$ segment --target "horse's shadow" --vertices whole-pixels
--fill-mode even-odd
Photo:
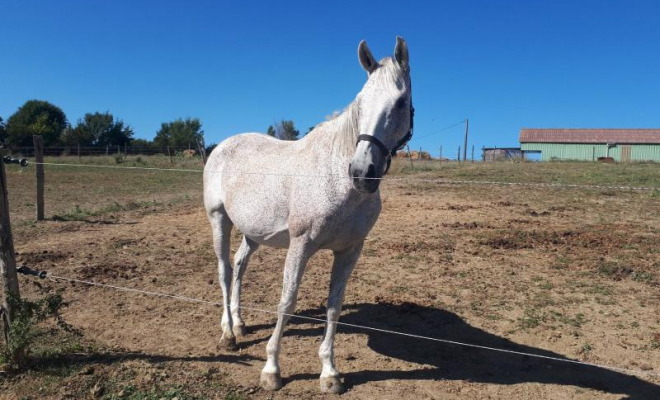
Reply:
[[[567,385],[626,395],[630,399],[660,399],[660,387],[636,377],[602,368],[481,349],[466,347],[344,326],[339,326],[339,332],[368,335],[368,346],[374,351],[384,356],[383,362],[387,364],[387,357],[421,365],[418,369],[408,371],[375,369],[344,374],[346,386],[350,387],[373,381],[396,379],[429,380],[457,380],[508,385],[529,382],[548,384]],[[346,323],[399,331],[417,335],[444,339],[490,347],[568,360],[565,356],[545,350],[519,344],[471,326],[455,314],[442,310],[407,303],[398,305],[384,303],[378,304],[347,304],[340,321]],[[287,330],[287,335],[309,336],[322,334],[323,328],[320,323],[314,328],[300,328],[299,324],[309,324],[309,320],[292,318],[289,322],[295,326]],[[324,309],[304,310],[301,315],[324,318]],[[307,375],[291,376],[291,380],[313,378]],[[271,328],[267,325],[252,326],[253,330]],[[247,346],[262,341],[256,340],[241,344]]]

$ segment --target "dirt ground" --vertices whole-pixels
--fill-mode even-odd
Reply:
[[[341,321],[426,336],[660,374],[660,197],[654,192],[440,184],[415,180],[440,176],[436,170],[384,182],[381,189],[384,204],[382,215],[368,238],[362,256],[348,286]],[[56,364],[47,361],[24,374],[0,376],[0,398],[138,398],[135,393],[156,393],[163,398],[285,399],[294,398],[331,398],[318,393],[320,366],[317,354],[324,326],[292,318],[284,337],[281,364],[285,387],[274,394],[259,389],[259,374],[265,360],[265,346],[274,325],[274,315],[245,310],[248,335],[239,339],[239,352],[225,352],[218,348],[220,310],[216,307],[80,285],[20,277],[24,296],[37,296],[43,291],[61,290],[69,305],[62,315],[83,334],[74,340],[78,350],[65,352]],[[29,222],[30,197],[10,199],[22,210],[16,218],[14,233],[18,262],[62,276],[216,301],[221,301],[210,229],[201,204],[200,176],[165,183],[182,189],[171,191],[166,199],[146,196],[132,206],[117,206],[98,211],[84,208],[38,224]],[[335,349],[337,367],[343,374],[347,390],[341,398],[504,399],[660,399],[660,377],[649,375],[635,377],[609,370],[481,350],[339,326]],[[279,299],[285,251],[262,247],[254,256],[244,279],[244,305],[275,311]],[[298,314],[323,318],[332,254],[322,251],[309,262],[299,295]],[[232,245],[235,251],[241,237],[235,230]]]

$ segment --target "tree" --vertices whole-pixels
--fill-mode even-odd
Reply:
[[[198,141],[203,139],[204,131],[200,128],[203,126],[198,118],[190,118],[182,119],[180,118],[174,121],[166,123],[162,123],[160,129],[156,134],[154,142],[157,147],[164,148],[168,146],[175,147],[184,147],[191,146],[191,148],[196,148]]]
[[[4,122],[1,116],[0,118],[0,146],[5,142],[6,138],[6,131]]]
[[[275,137],[281,140],[297,140],[300,133],[295,127],[293,120],[282,120],[276,124],[268,127],[267,132],[268,135]]]
[[[104,146],[108,145],[113,146],[126,144],[131,142],[134,132],[129,126],[125,126],[123,121],[114,118],[112,114],[108,112],[102,113],[97,112],[85,114],[84,118],[78,121],[77,125],[71,133],[73,140],[77,140],[76,144],[82,144]],[[68,140],[69,136],[65,135],[67,139]]]
[[[8,146],[31,146],[33,143],[32,135],[42,135],[44,145],[49,146],[57,143],[61,135],[68,125],[66,116],[60,108],[46,101],[34,100],[29,100],[14,113],[8,120],[6,126],[6,141]]]
[[[216,148],[218,144],[217,143],[213,143],[213,144],[208,145],[205,150],[207,155],[210,155],[212,151]]]
[[[131,146],[136,149],[145,149],[147,150],[155,148],[154,142],[149,140],[143,139],[135,139],[131,141]]]
[[[71,147],[79,145],[84,146],[91,146],[94,142],[94,138],[89,132],[79,128],[79,127],[73,128],[75,127],[68,126],[60,138],[60,142],[67,147]]]

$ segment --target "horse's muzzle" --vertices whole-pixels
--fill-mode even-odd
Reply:
[[[369,164],[365,171],[361,168],[353,167],[352,162],[349,166],[349,177],[351,177],[354,188],[359,191],[365,193],[374,193],[378,189],[382,176],[378,176],[376,166],[373,164]]]

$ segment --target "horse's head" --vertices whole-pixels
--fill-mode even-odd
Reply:
[[[398,36],[393,58],[388,57],[378,62],[374,58],[365,41],[361,42],[358,48],[359,61],[368,74],[368,80],[357,97],[359,134],[355,153],[349,167],[349,176],[353,178],[353,184],[356,190],[373,194],[378,188],[380,179],[387,171],[393,154],[405,145],[412,135],[413,115],[408,47],[404,39]]]

